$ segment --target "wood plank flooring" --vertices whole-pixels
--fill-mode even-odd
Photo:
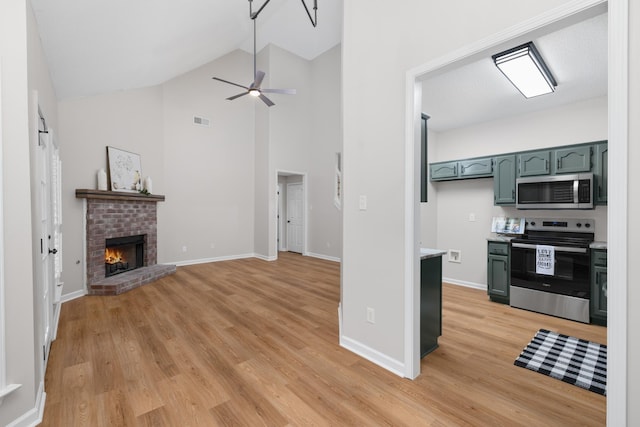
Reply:
[[[400,378],[338,346],[339,264],[288,253],[282,253],[276,263],[252,259],[179,267],[176,274],[121,295],[109,297],[83,297],[63,304],[57,340],[53,343],[46,378],[47,399],[42,426],[324,426],[349,425],[372,426],[605,426],[605,397],[513,365],[514,360],[540,327],[606,344],[606,328],[559,319],[489,302],[484,292],[445,284],[443,288],[443,332],[438,349],[422,360],[422,375],[413,381]]]

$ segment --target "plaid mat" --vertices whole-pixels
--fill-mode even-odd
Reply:
[[[540,329],[513,364],[553,377],[597,393],[606,396],[606,380],[607,346],[541,329]]]

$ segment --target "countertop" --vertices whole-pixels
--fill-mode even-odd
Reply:
[[[607,242],[599,241],[595,241],[590,244],[590,248],[595,249],[602,249],[606,250],[607,248]]]
[[[517,236],[509,235],[495,234],[488,237],[487,238],[488,241],[499,242],[509,242],[514,238]]]
[[[425,248],[420,248],[420,258],[423,259],[431,258],[440,256],[444,255],[447,251],[437,249]]]

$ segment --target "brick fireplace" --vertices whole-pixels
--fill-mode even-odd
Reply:
[[[78,189],[75,197],[85,199],[86,236],[85,240],[86,254],[86,287],[89,295],[117,295],[163,277],[176,271],[176,265],[157,265],[157,203],[165,200],[164,196],[133,193]],[[142,260],[139,267],[119,274],[107,276],[105,266],[105,251],[108,241],[124,239],[141,236]]]

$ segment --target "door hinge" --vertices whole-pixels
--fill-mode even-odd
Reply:
[[[41,254],[43,254],[44,253],[43,248],[43,239],[40,239],[40,246]]]

